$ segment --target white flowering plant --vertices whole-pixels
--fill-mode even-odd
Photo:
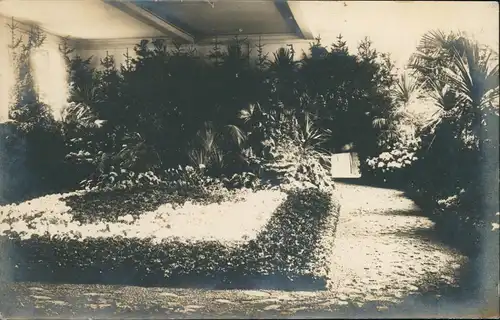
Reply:
[[[418,155],[421,145],[421,140],[419,137],[401,136],[395,142],[387,144],[383,148],[384,151],[377,156],[373,157],[369,157],[365,160],[364,167],[364,171],[369,173],[375,177],[387,182],[406,169],[411,167],[413,163],[419,159]]]

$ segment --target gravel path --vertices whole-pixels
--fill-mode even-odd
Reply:
[[[332,316],[332,311],[341,312],[345,316],[364,309],[370,316],[375,312],[383,312],[395,305],[412,305],[413,311],[421,315],[426,312],[437,313],[438,307],[423,309],[415,306],[415,295],[427,287],[428,280],[453,285],[455,272],[466,259],[443,245],[430,240],[432,223],[426,218],[419,216],[419,209],[399,191],[351,184],[337,183],[342,208],[331,266],[334,277],[331,290],[314,292],[301,292],[230,290],[224,291],[184,289],[127,287],[90,285],[59,285],[27,283],[12,284],[0,289],[0,310],[4,315],[31,316],[60,316],[153,317],[252,317],[275,316],[279,317],[306,316]]]
[[[453,274],[464,263],[464,258],[455,251],[431,240],[427,235],[432,234],[433,223],[427,218],[421,216],[419,208],[400,191],[388,189],[337,183],[341,205],[341,214],[335,242],[335,249],[332,255],[332,266],[335,277],[333,290],[343,299],[356,300],[362,302],[381,300],[398,300],[406,295],[419,291],[419,285],[427,278],[431,277],[436,280],[452,285],[454,280]]]

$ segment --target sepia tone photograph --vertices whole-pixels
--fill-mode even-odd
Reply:
[[[143,0],[0,0],[0,319],[120,319],[413,318],[499,318],[500,287],[499,282],[499,3],[490,1]]]

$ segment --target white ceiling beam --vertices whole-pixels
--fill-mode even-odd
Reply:
[[[245,40],[251,42],[256,42],[261,41],[262,44],[273,43],[280,43],[285,41],[292,42],[297,42],[299,43],[304,41],[304,39],[296,34],[292,33],[288,34],[280,34],[251,34],[229,35],[207,36],[198,40],[196,43],[202,45],[209,44],[213,44],[216,39],[222,44],[227,43],[231,43],[235,40],[237,35],[239,40]]]
[[[315,37],[313,33],[308,24],[307,20],[304,16],[301,8],[300,7],[301,1],[287,1],[283,4],[286,4],[291,12],[297,26],[300,30],[301,36],[302,34],[303,39],[313,40]]]
[[[121,38],[119,39],[70,39],[69,42],[70,46],[78,50],[105,50],[124,49],[128,48],[132,52],[134,47],[144,38],[131,38],[125,39]],[[309,40],[302,39],[293,34],[286,35],[280,34],[271,34],[263,35],[253,34],[251,35],[240,35],[239,38],[242,41],[248,42],[252,48],[259,42],[263,45],[282,44],[291,44],[295,45],[310,44]],[[215,37],[207,37],[201,39],[194,44],[196,46],[212,46],[215,40]],[[234,36],[218,36],[217,41],[222,45],[228,44],[234,41]],[[172,44],[172,39],[164,38],[165,44],[168,46]]]
[[[80,50],[88,50],[123,49],[128,48],[133,51],[134,46],[140,43],[143,38],[122,38],[118,39],[70,39],[70,46]],[[239,36],[240,41],[248,41],[253,46],[260,41],[262,45],[283,43],[290,44],[308,44],[310,41],[301,38],[294,34],[267,34],[265,35],[253,34]],[[195,45],[202,46],[212,46],[216,37],[214,36],[209,36],[196,41]],[[235,40],[235,36],[225,35],[227,36],[217,36],[217,40],[221,45],[231,43]],[[173,39],[163,38],[167,45],[170,45]]]

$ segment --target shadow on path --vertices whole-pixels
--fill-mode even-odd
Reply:
[[[408,209],[399,209],[375,210],[371,213],[396,216],[411,216],[427,218],[429,222],[429,227],[421,227],[416,229],[388,230],[383,234],[390,234],[402,239],[413,239],[432,245],[448,248],[465,256],[459,268],[453,271],[453,282],[448,279],[441,279],[438,275],[428,274],[419,286],[419,293],[405,298],[403,302],[393,307],[387,312],[387,316],[395,316],[402,315],[406,317],[408,313],[436,315],[460,315],[459,309],[465,308],[470,315],[479,315],[486,302],[490,303],[489,314],[498,314],[498,240],[480,233],[472,234],[465,233],[447,221],[439,221],[431,210],[433,206],[418,199],[410,192],[384,184],[371,182],[364,179],[335,179],[336,182],[340,182],[347,185],[397,190],[399,194],[397,196],[416,203],[414,208]],[[357,315],[361,308],[351,307],[345,309],[344,317]],[[374,309],[368,310],[363,306],[364,315],[381,314]],[[367,204],[367,211],[371,207]],[[497,248],[488,248],[495,245]]]
[[[387,210],[379,214],[388,215],[398,216],[415,217],[426,217],[426,214],[421,210],[417,207],[413,208],[404,210],[399,209],[393,210]]]
[[[385,183],[374,180],[361,177],[350,177],[348,178],[334,178],[334,181],[337,182],[349,185],[363,186],[384,189],[389,189],[393,190],[404,191],[404,188],[401,187],[396,185],[397,184]]]

